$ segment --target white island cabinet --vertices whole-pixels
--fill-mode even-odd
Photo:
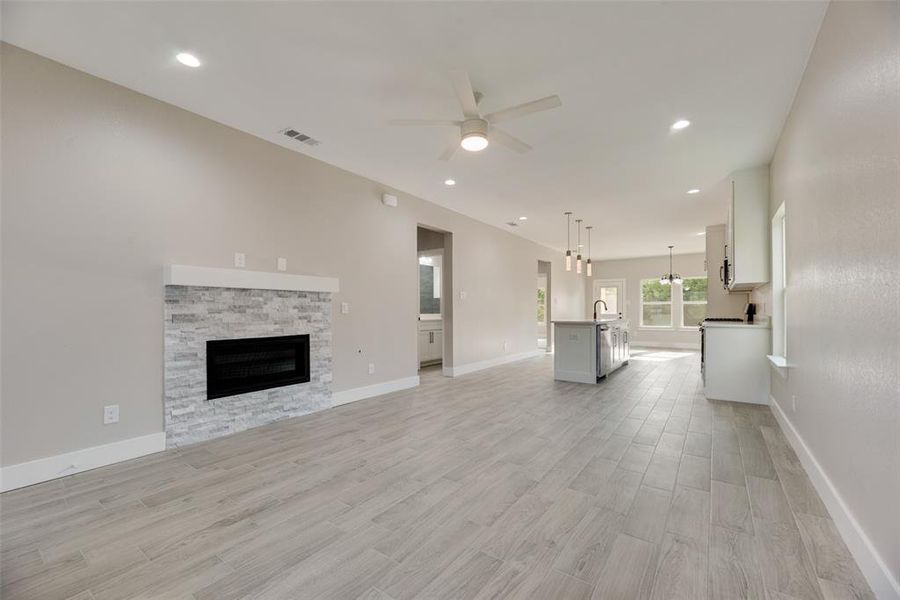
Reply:
[[[555,380],[595,384],[608,374],[627,363],[629,358],[629,348],[627,328],[627,321],[618,318],[598,321],[553,321],[554,331],[554,376]]]

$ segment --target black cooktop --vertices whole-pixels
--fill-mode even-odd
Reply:
[[[743,322],[743,318],[723,318],[709,317],[703,320],[705,321],[718,322]]]

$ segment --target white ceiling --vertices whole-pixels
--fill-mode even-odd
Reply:
[[[724,198],[712,191],[730,171],[769,161],[827,6],[824,2],[599,2],[595,3],[307,2],[3,2],[2,38],[8,42],[503,228],[518,216],[529,217],[514,233],[554,248],[565,247],[565,209],[595,226],[592,244],[595,259],[664,254],[670,242],[679,253],[703,250],[703,226],[724,221]],[[388,127],[385,122],[394,118],[460,118],[460,111],[447,74],[453,68],[466,68],[487,112],[552,94],[561,96],[563,107],[503,124],[506,130],[535,147],[524,157],[495,145],[478,154],[459,152],[448,164],[436,158],[456,134],[453,129]],[[323,141],[312,149],[277,134],[289,126]],[[193,51],[205,64],[191,70],[174,61],[176,51]],[[681,117],[694,124],[683,132],[671,133],[668,126]],[[459,182],[454,189],[442,185],[447,176]],[[695,186],[705,192],[686,195]]]

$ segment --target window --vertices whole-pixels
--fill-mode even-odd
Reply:
[[[682,300],[682,327],[689,328],[693,328],[706,318],[707,314],[707,277],[691,277],[684,279],[681,286]]]
[[[546,317],[546,290],[543,288],[537,288],[537,321],[539,325],[545,323]]]
[[[784,205],[782,204],[776,212],[772,220],[772,331],[773,355],[778,357],[787,358],[786,314],[787,292],[786,265],[786,234]]]
[[[615,315],[619,312],[618,307],[618,288],[614,286],[612,287],[607,287],[601,286],[600,291],[599,298],[605,302],[605,307],[602,305],[598,307],[601,309],[601,314],[611,314]]]
[[[640,326],[645,327],[672,327],[672,286],[661,284],[658,279],[646,279],[641,281],[641,305]]]
[[[626,307],[625,294],[625,279],[594,279],[592,287],[592,305],[596,308],[598,315],[615,315],[624,316]],[[599,300],[603,300],[603,305],[595,302]]]

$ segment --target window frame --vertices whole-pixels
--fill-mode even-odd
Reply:
[[[684,305],[708,305],[708,298],[701,301],[686,301],[684,298],[684,288],[683,284],[679,284],[680,292],[679,296],[680,300],[679,304],[680,324],[679,330],[696,330],[699,325],[685,325],[684,320]],[[682,280],[693,279],[703,279],[707,280],[707,289],[708,291],[709,279],[708,275],[686,276]]]
[[[672,285],[670,285],[670,298],[668,301],[645,301],[643,297],[643,283],[647,281],[652,281],[659,282],[659,278],[641,278],[639,281],[639,297],[640,301],[639,320],[639,328],[649,330],[671,330],[675,328],[674,305],[674,293],[671,292]],[[667,303],[670,307],[670,323],[667,325],[648,325],[644,324],[643,315],[644,317],[643,308],[646,305],[666,305]]]

